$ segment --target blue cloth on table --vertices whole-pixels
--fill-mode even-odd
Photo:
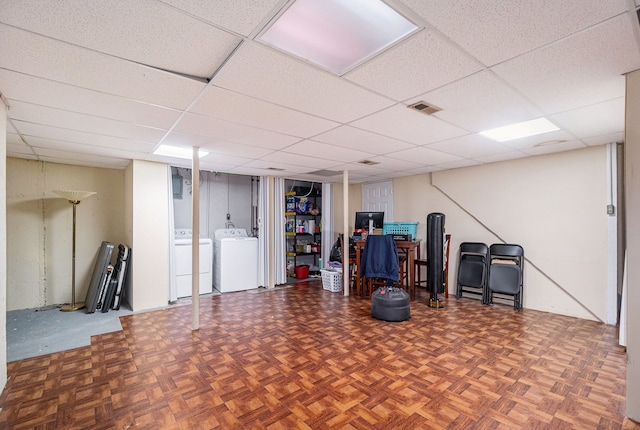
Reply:
[[[399,281],[399,262],[397,248],[392,235],[369,235],[366,240],[360,263],[360,275],[369,278],[382,278],[387,279],[387,285],[391,285],[395,281]]]

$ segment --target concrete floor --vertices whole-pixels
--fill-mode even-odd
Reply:
[[[60,306],[50,306],[50,307],[9,311],[7,313],[7,358],[8,362],[90,345],[90,337],[93,335],[122,330],[119,317],[125,315],[131,314],[132,311],[123,307],[119,311],[111,310],[105,313],[98,312],[91,314],[87,314],[84,309],[73,312],[60,312]]]

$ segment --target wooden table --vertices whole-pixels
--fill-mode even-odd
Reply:
[[[406,260],[408,264],[408,288],[411,301],[415,300],[415,259],[420,257],[420,239],[413,241],[395,241],[396,247],[399,253],[402,252],[407,256]],[[359,272],[360,270],[361,254],[365,244],[366,240],[356,240],[356,281],[356,291],[360,293],[362,285],[362,279]]]

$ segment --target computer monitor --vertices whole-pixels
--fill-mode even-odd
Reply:
[[[356,212],[355,222],[354,229],[363,229],[371,233],[371,226],[375,229],[382,229],[384,221],[384,212]]]

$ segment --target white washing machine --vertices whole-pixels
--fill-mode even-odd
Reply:
[[[248,237],[246,230],[235,228],[231,229],[219,229],[215,231],[214,256],[214,286],[220,293],[254,289],[258,287],[258,239],[254,237]]]
[[[192,237],[190,229],[177,229],[175,232],[175,262],[176,296],[179,298],[192,296],[192,279],[191,275],[192,269]],[[209,238],[199,238],[199,294],[211,293],[213,288],[212,276],[213,254],[213,241]]]

